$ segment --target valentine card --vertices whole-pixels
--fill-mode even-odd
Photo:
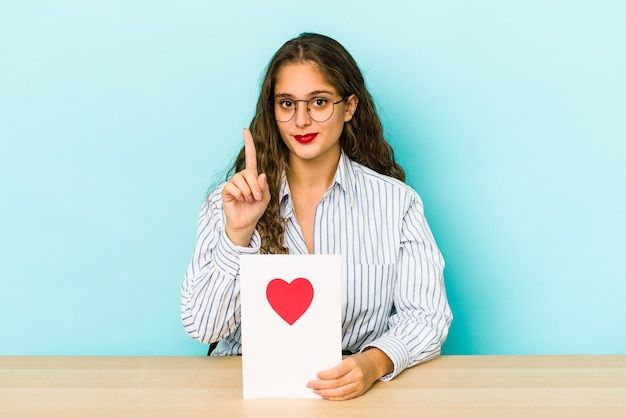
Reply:
[[[307,382],[316,378],[316,372],[334,367],[341,361],[341,291],[342,263],[340,255],[242,255],[240,259],[240,274],[243,392],[244,398],[305,398],[318,397],[306,386]]]

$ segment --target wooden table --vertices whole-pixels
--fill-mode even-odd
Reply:
[[[317,399],[242,399],[241,357],[216,358],[208,357],[0,357],[0,417],[36,416],[41,417],[130,416],[233,417],[419,417],[626,417],[626,355],[595,356],[445,356],[407,370],[391,382],[379,382],[364,396],[350,401],[334,402]]]

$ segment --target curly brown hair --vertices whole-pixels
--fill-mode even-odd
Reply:
[[[285,220],[279,214],[279,202],[277,198],[280,191],[283,172],[288,169],[287,163],[289,151],[281,138],[275,118],[272,103],[277,75],[280,69],[287,64],[311,62],[317,64],[328,83],[334,87],[342,98],[354,94],[358,99],[358,105],[352,119],[345,124],[339,141],[343,151],[350,159],[366,166],[382,174],[404,181],[405,173],[401,166],[396,163],[393,150],[383,135],[383,128],[373,100],[366,87],[363,75],[354,59],[342,45],[330,37],[312,33],[303,33],[297,37],[286,42],[275,54],[268,65],[262,85],[256,108],[256,113],[251,122],[250,129],[255,142],[258,172],[266,173],[272,198],[256,226],[261,238],[261,252],[267,254],[288,254],[288,250],[284,245]],[[229,176],[245,168],[245,149],[242,148],[233,166],[229,172]]]

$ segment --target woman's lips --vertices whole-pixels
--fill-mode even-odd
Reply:
[[[294,135],[294,138],[300,143],[304,144],[312,142],[316,137],[319,134],[315,133],[309,133],[311,134],[299,135]]]

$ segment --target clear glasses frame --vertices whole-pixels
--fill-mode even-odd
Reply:
[[[298,100],[281,98],[274,98],[269,102],[275,106],[274,111],[274,115],[277,122],[284,123],[291,121],[295,115],[297,111],[297,102],[303,102],[307,103],[306,109],[308,115],[310,119],[316,122],[321,123],[325,122],[333,116],[334,112],[335,105],[336,105],[348,99],[349,95],[335,102],[330,101],[332,108],[330,114],[326,118],[321,120],[317,119],[312,114],[311,109],[316,101],[321,100],[326,100],[325,98],[315,97],[307,100],[301,99]],[[288,101],[294,104],[292,113],[290,117],[286,119],[280,119],[276,114],[276,108],[279,104],[280,101]]]

